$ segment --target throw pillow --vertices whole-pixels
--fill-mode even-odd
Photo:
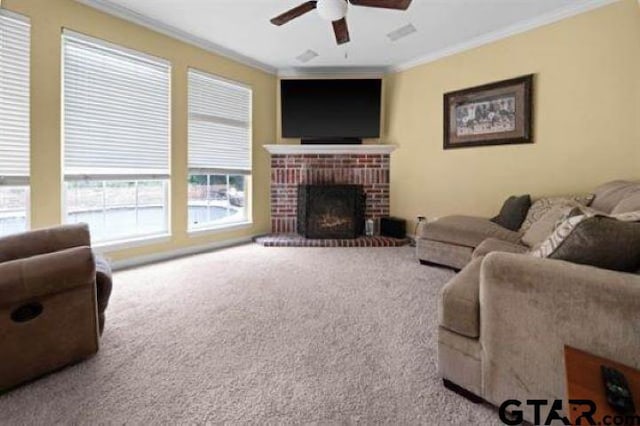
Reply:
[[[627,181],[615,181],[604,184],[595,189],[596,196],[592,204],[593,208],[606,213],[611,213],[618,203],[634,192],[640,187],[640,183]]]
[[[583,212],[578,208],[574,208],[568,215],[567,219],[559,225],[556,228],[545,240],[535,246],[530,253],[533,257],[546,258],[553,254],[557,249],[581,222],[593,216],[592,214]]]
[[[613,214],[609,216],[620,221],[627,222],[640,222],[640,211],[632,211],[634,212],[630,212],[615,214]]]
[[[498,216],[494,217],[491,221],[499,225],[512,231],[518,231],[526,217],[530,207],[531,207],[531,199],[529,195],[525,195],[521,196],[511,196],[505,201]]]
[[[552,208],[558,204],[562,205],[575,206],[576,204],[584,206],[589,206],[595,197],[592,193],[588,195],[578,195],[555,197],[547,197],[536,200],[532,205],[528,212],[527,216],[522,225],[520,231],[525,232],[531,227],[531,225],[537,221]]]
[[[623,199],[613,208],[612,215],[630,212],[640,211],[640,190]]]
[[[570,217],[555,230],[550,237],[537,247],[531,254],[538,257],[545,257],[624,272],[634,272],[640,268],[640,211],[617,216],[595,215],[588,213]]]
[[[548,211],[538,220],[532,224],[522,237],[522,243],[529,247],[533,247],[541,243],[550,236],[553,231],[563,222],[569,217],[575,206],[564,204],[557,204]]]

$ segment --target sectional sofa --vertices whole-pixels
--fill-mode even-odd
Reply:
[[[439,264],[461,270],[443,289],[439,308],[438,365],[445,385],[473,399],[482,400],[498,406],[507,399],[525,400],[534,398],[552,400],[565,398],[564,346],[568,345],[640,369],[640,275],[620,272],[559,260],[540,258],[530,255],[531,248],[521,243],[522,232],[508,231],[484,218],[452,216],[427,225],[418,243],[418,255],[424,263]],[[605,213],[640,210],[640,183],[616,181],[597,188],[590,208]],[[532,421],[533,412],[525,407],[525,419]]]

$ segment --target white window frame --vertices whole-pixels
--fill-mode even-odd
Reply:
[[[31,120],[31,86],[30,82],[31,74],[31,23],[28,17],[0,8],[0,16],[6,19],[13,20],[28,26],[27,35],[28,40],[27,55],[28,56],[26,69],[27,89],[27,120],[26,127],[28,142],[28,157],[27,176],[0,175],[0,187],[9,188],[20,188],[26,190],[25,199],[25,229],[22,231],[29,231],[31,228],[31,202],[30,161],[31,139],[30,118]]]
[[[247,124],[239,123],[239,127],[248,128],[248,153],[250,166],[250,170],[217,167],[213,168],[192,167],[188,164],[188,180],[193,176],[207,176],[208,187],[212,175],[227,175],[227,183],[230,176],[238,176],[243,175],[245,179],[244,191],[245,203],[245,211],[244,220],[232,222],[209,222],[193,226],[190,221],[188,212],[190,199],[187,195],[187,231],[190,236],[197,236],[202,234],[224,232],[248,228],[253,225],[252,198],[253,158],[252,152],[253,146],[253,88],[249,85],[190,67],[188,71],[188,85],[187,90],[190,94],[190,77],[191,73],[213,80],[247,90],[249,94],[249,115]],[[192,120],[198,121],[223,123],[230,126],[234,126],[234,121],[215,116],[192,112],[190,99],[188,95],[188,129]],[[190,148],[190,138],[188,135],[187,141],[188,151]]]
[[[74,181],[95,181],[103,183],[103,189],[107,182],[121,181],[138,183],[142,181],[162,181],[164,186],[165,214],[163,219],[165,224],[164,231],[144,234],[133,234],[129,237],[99,241],[92,245],[104,252],[120,250],[170,241],[172,228],[171,172],[172,132],[172,93],[171,84],[172,66],[168,60],[156,57],[148,54],[69,30],[64,29],[62,36],[62,81],[61,79],[63,144],[62,159],[63,164],[62,201],[63,222],[68,223],[69,210],[67,204],[67,183]],[[109,170],[96,168],[96,173],[87,174],[67,173],[64,166],[65,162],[64,150],[65,82],[64,70],[65,66],[64,45],[66,36],[72,37],[121,54],[131,56],[156,63],[165,63],[168,71],[167,101],[168,121],[168,146],[168,156],[167,173],[160,174],[144,172],[139,174],[129,168],[123,173],[114,174]],[[105,209],[104,202],[101,209]],[[136,206],[132,206],[137,208],[137,196],[136,199]]]
[[[67,183],[81,181],[85,182],[90,181],[102,183],[103,191],[106,191],[106,184],[110,182],[134,182],[137,186],[140,182],[147,181],[158,181],[163,183],[165,206],[166,214],[163,219],[165,223],[165,232],[144,233],[138,234],[123,238],[111,240],[98,241],[92,244],[93,247],[101,248],[107,251],[116,251],[151,244],[159,243],[169,241],[171,236],[171,181],[169,178],[153,179],[149,179],[145,177],[140,178],[133,175],[124,175],[120,178],[110,177],[104,180],[102,176],[99,175],[95,176],[86,176],[85,179],[64,179],[63,184],[63,221],[66,223],[76,223],[68,221],[68,192]],[[103,201],[101,209],[104,211],[109,210]],[[131,207],[138,209],[137,196],[136,197],[136,204]]]
[[[188,234],[194,235],[227,231],[234,229],[240,229],[250,227],[253,223],[250,215],[249,188],[251,175],[247,174],[241,174],[233,173],[229,174],[217,173],[189,173],[189,179],[193,176],[207,176],[207,195],[209,195],[209,188],[211,185],[211,178],[214,176],[226,176],[227,182],[227,192],[230,185],[229,180],[230,176],[244,176],[245,180],[244,189],[245,202],[243,219],[238,221],[231,221],[225,222],[224,220],[216,222],[210,221],[195,226],[191,224],[188,213]],[[207,201],[211,200],[207,196]]]

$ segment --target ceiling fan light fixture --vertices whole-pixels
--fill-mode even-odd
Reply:
[[[318,0],[317,5],[317,10],[319,15],[324,19],[332,22],[337,21],[343,19],[347,15],[348,5],[346,0]]]

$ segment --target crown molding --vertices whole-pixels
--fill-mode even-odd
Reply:
[[[558,10],[527,20],[511,25],[503,29],[484,34],[470,40],[428,54],[413,60],[397,65],[389,67],[386,71],[391,73],[403,71],[472,49],[488,44],[550,24],[584,13],[621,1],[622,0],[588,0],[578,4],[574,4]]]
[[[138,13],[130,9],[113,3],[107,0],[76,0],[77,2],[93,8],[108,14],[125,20],[186,43],[190,44],[214,54],[219,55],[250,67],[258,69],[272,75],[277,74],[277,68],[241,54],[237,52],[201,38],[161,22]]]

